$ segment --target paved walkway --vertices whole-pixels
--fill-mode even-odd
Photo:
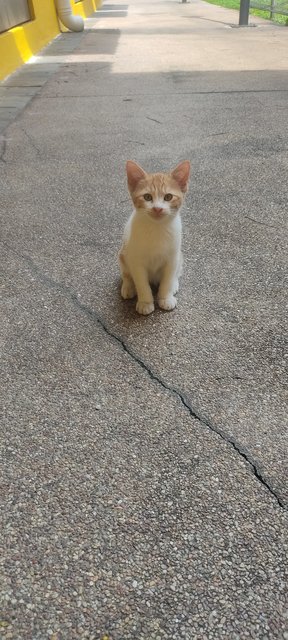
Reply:
[[[86,23],[86,33],[61,36],[37,58],[0,87],[1,153],[0,169],[2,276],[4,304],[1,313],[4,453],[2,507],[3,612],[0,624],[5,640],[100,640],[106,633],[111,640],[201,640],[288,639],[285,599],[287,558],[287,351],[287,295],[287,66],[287,30],[252,17],[256,27],[236,29],[238,14],[196,0],[186,5],[168,0],[135,0],[128,4],[107,4]],[[123,167],[129,157],[150,170],[167,169],[186,157],[192,161],[191,188],[183,214],[185,268],[176,312],[136,317],[134,304],[120,300],[117,258],[123,226],[130,210]]]

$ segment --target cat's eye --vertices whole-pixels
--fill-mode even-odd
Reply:
[[[165,194],[164,199],[166,201],[171,201],[173,197],[174,196],[170,193],[166,193],[168,194]]]
[[[147,193],[145,194],[143,195],[145,196],[143,196],[146,201],[152,201],[153,199],[151,194]]]

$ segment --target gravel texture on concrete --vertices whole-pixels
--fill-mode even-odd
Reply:
[[[86,31],[73,49],[73,33],[61,37],[34,64],[56,65],[28,106],[16,100],[18,119],[4,131],[0,165],[2,282],[1,343],[2,443],[2,608],[0,627],[4,640],[100,640],[106,634],[109,640],[221,640],[287,640],[287,303],[287,59],[285,30],[253,18],[258,26],[247,30],[229,28],[236,14],[198,1],[183,5],[166,0],[138,2],[106,5],[86,23]],[[147,319],[135,315],[135,303],[120,300],[117,258],[123,226],[131,209],[123,170],[129,157],[151,170],[168,169],[184,158],[192,160],[191,186],[183,213],[185,267],[175,312],[156,312]],[[30,91],[20,73],[10,78],[9,91]]]

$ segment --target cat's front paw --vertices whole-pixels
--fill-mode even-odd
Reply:
[[[123,299],[130,299],[134,298],[136,294],[136,290],[133,282],[128,280],[124,280],[126,281],[123,281],[121,289],[121,295]]]
[[[148,315],[154,311],[154,303],[152,302],[147,303],[147,302],[138,301],[136,306],[136,310],[139,314],[144,315]]]
[[[158,299],[158,304],[161,309],[169,311],[174,309],[175,308],[177,304],[177,300],[176,299],[173,295],[170,295],[165,298],[162,298]]]

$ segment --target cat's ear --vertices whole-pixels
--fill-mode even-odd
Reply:
[[[130,191],[134,191],[139,181],[145,177],[147,175],[143,169],[138,165],[134,162],[129,160],[126,164],[126,169],[128,182],[128,186]]]
[[[171,172],[172,177],[175,179],[179,186],[182,192],[186,192],[187,191],[190,172],[190,163],[189,161],[185,161],[181,163]]]

